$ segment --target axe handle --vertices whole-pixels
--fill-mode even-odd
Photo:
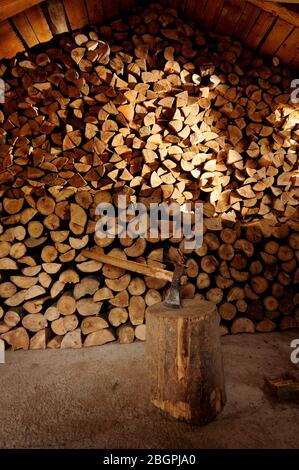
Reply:
[[[132,271],[143,275],[165,280],[171,282],[173,277],[173,273],[172,272],[155,267],[120,258],[112,257],[114,256],[107,255],[102,252],[97,248],[89,250],[83,250],[81,252],[84,257],[88,258],[117,267],[122,268],[126,270]]]

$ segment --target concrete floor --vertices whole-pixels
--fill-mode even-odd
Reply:
[[[263,389],[263,376],[299,369],[290,362],[290,341],[299,337],[299,330],[282,333],[231,336],[222,338],[226,377],[228,402],[224,410],[217,420],[204,427],[193,427],[164,416],[148,402],[145,363],[145,344],[140,342],[129,345],[112,344],[102,347],[74,350],[19,351],[6,353],[6,364],[0,364],[0,387],[1,393],[0,424],[0,448],[219,448],[299,448],[299,404],[277,403],[265,395]]]

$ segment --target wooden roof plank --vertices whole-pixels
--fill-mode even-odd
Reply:
[[[24,46],[23,44],[13,29],[12,25],[10,24],[9,20],[4,20],[0,25],[0,59],[4,58],[4,57],[8,58],[13,57],[19,52],[24,51]]]
[[[37,38],[40,43],[49,41],[53,36],[47,21],[40,6],[36,5],[26,10],[25,14],[29,21],[35,33]]]
[[[223,8],[216,27],[216,32],[223,34],[231,34],[236,24],[239,20],[241,16],[245,6],[245,0],[225,0]]]
[[[36,45],[39,42],[33,29],[26,15],[25,16],[23,12],[12,17],[12,21],[19,34],[22,38],[28,47],[32,47]]]
[[[257,49],[260,44],[272,26],[276,18],[274,14],[266,11],[261,11],[261,12],[249,33],[245,40],[247,46],[253,49]]]
[[[1,0],[0,17],[0,21],[2,21],[15,15],[25,10],[26,9],[38,4],[42,2],[44,0]]]
[[[281,61],[294,67],[298,64],[299,52],[299,28],[295,28],[282,44],[276,53],[276,55]]]
[[[90,24],[95,24],[99,23],[103,21],[103,8],[102,1],[100,0],[85,0],[85,1],[87,8],[89,20]]]
[[[267,36],[260,49],[261,53],[269,55],[274,55],[275,53],[290,34],[294,30],[294,26],[279,18],[278,18],[268,36]]]
[[[68,20],[72,29],[76,29],[81,28],[85,25],[88,24],[88,15],[84,0],[63,0],[64,5]]]
[[[260,8],[257,7],[247,2],[246,3],[246,4],[243,12],[233,31],[233,36],[240,40],[244,40],[247,36],[252,28],[258,17],[261,11]]]
[[[280,17],[282,19],[294,25],[299,27],[299,14],[284,7],[272,1],[254,0],[245,0],[268,12]]]
[[[208,0],[205,9],[202,21],[203,21],[204,26],[207,28],[214,28],[217,22],[222,10],[224,2],[224,0]]]

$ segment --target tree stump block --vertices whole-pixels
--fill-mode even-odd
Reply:
[[[222,409],[226,401],[225,387],[217,309],[215,303],[194,299],[187,299],[182,301],[182,307],[178,310],[167,307],[162,303],[155,304],[149,307],[146,314],[147,328],[147,357],[150,385],[150,400],[157,407],[176,418],[194,424],[205,424],[213,420]]]

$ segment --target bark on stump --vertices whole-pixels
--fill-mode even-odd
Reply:
[[[171,309],[160,303],[150,306],[147,311],[147,356],[150,384],[150,400],[154,405],[176,418],[195,424],[205,424],[213,420],[222,409],[226,401],[224,377],[217,311],[214,303],[195,299],[182,301],[182,306],[180,310]]]

